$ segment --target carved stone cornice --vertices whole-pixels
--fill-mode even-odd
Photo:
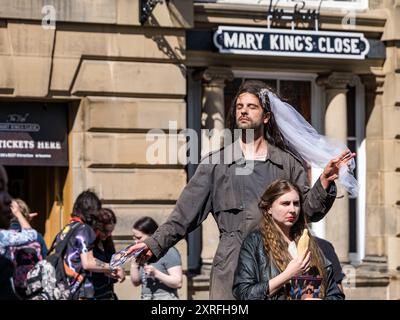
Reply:
[[[230,68],[222,67],[214,67],[212,66],[208,68],[195,74],[194,77],[201,80],[209,86],[224,86],[226,81],[232,81],[234,78],[233,72]]]
[[[360,76],[361,81],[364,85],[366,90],[367,95],[369,93],[374,93],[376,92],[378,87],[382,87],[384,83],[384,77],[379,77],[372,74],[368,74],[370,75],[364,75]]]
[[[341,72],[331,72],[333,73],[320,75],[317,79],[316,82],[318,85],[326,87],[328,89],[346,89],[348,85],[349,86],[354,86],[356,83],[356,77],[353,73]]]
[[[386,74],[385,73],[382,67],[370,67],[371,74],[361,75],[360,78],[361,80],[364,85],[366,90],[366,94],[382,94],[384,89],[383,88],[385,81]]]

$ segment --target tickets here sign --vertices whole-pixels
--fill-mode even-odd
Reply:
[[[23,166],[68,166],[68,141],[67,118],[67,106],[63,104],[48,104],[36,102],[4,102],[0,104],[0,164],[6,165]]]

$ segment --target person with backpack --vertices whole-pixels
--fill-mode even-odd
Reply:
[[[26,293],[27,285],[26,281],[28,272],[40,261],[44,258],[47,253],[47,249],[43,238],[41,234],[37,232],[37,240],[27,242],[23,244],[10,247],[11,255],[15,268],[13,278],[15,289],[18,294],[22,299],[26,298]],[[14,199],[11,204],[11,209],[14,215],[18,212],[18,213],[23,215],[27,221],[31,221],[30,213],[30,209],[24,201],[20,199]],[[11,222],[10,230],[17,232],[21,230],[21,226],[17,219],[13,218]]]
[[[14,270],[10,248],[16,245],[20,245],[37,239],[37,232],[31,228],[30,224],[20,212],[11,210],[11,205],[12,199],[7,190],[7,175],[5,169],[0,165],[0,271],[0,299],[12,299],[14,300],[19,298],[17,294],[15,293],[12,279]],[[13,216],[17,219],[21,226],[22,230],[19,232],[9,229]]]
[[[90,276],[90,272],[103,273],[106,275],[122,281],[124,278],[124,272],[122,268],[111,270],[109,264],[94,257],[93,250],[96,240],[96,234],[92,227],[96,221],[98,213],[101,208],[101,202],[94,192],[88,190],[81,193],[77,198],[74,204],[70,222],[55,239],[55,245],[64,238],[68,232],[74,233],[69,239],[63,257],[63,263],[67,282],[70,292],[70,299],[94,299],[94,287]]]

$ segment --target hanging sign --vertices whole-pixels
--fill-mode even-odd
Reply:
[[[369,43],[362,33],[339,32],[304,30],[296,30],[265,28],[253,28],[230,26],[219,26],[214,35],[213,40],[220,53],[259,55],[275,56],[298,57],[332,58],[339,59],[364,59],[370,49]]]

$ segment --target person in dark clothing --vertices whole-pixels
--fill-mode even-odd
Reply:
[[[94,230],[96,234],[96,239],[93,251],[93,256],[97,259],[106,263],[110,262],[112,255],[116,252],[112,237],[112,233],[115,227],[117,221],[114,213],[111,209],[103,208],[99,210],[96,221],[94,225]],[[103,273],[92,273],[91,277],[94,288],[94,298],[100,300],[117,300],[117,297],[114,291],[114,283],[118,281],[114,278],[110,277]]]
[[[314,291],[312,286],[307,287],[313,292],[302,295],[308,299],[319,299],[342,300],[344,296],[333,279],[333,270],[330,262],[326,260],[313,236],[310,236],[304,252],[298,250],[299,240],[305,230],[307,230],[306,217],[302,209],[302,200],[300,188],[286,180],[277,180],[270,185],[262,196],[259,205],[263,218],[260,228],[249,235],[244,241],[240,250],[239,258],[233,281],[233,293],[236,298],[242,300],[264,300],[268,299],[283,300],[291,298],[291,281],[294,277],[305,274],[311,279],[322,279],[317,298],[311,298]]]
[[[12,199],[7,190],[7,174],[4,168],[0,164],[0,261],[0,298],[3,299],[12,299],[10,300],[20,299],[14,288],[14,284],[13,277],[15,270],[13,258],[12,247],[28,243],[37,239],[37,232],[33,230],[28,222],[19,210],[15,210],[15,204]],[[9,230],[12,218],[16,218],[21,226],[21,231]]]
[[[0,254],[0,300],[18,300],[18,297],[13,289],[12,283],[12,279],[14,272],[14,266],[11,260]],[[12,213],[10,207],[12,199],[7,190],[8,179],[4,167],[0,165],[0,229],[8,229],[12,218]]]
[[[74,233],[67,245],[64,257],[64,268],[69,286],[71,299],[94,299],[94,287],[91,278],[91,272],[103,273],[121,280],[124,278],[123,271],[120,267],[112,271],[109,264],[97,259],[93,255],[93,250],[96,239],[96,235],[93,229],[98,213],[101,208],[101,202],[94,192],[88,190],[81,193],[75,201],[70,221],[56,237],[56,243],[72,229]]]
[[[333,273],[333,277],[339,288],[343,293],[343,289],[342,282],[345,276],[345,274],[343,273],[341,265],[338,257],[332,244],[328,241],[324,239],[317,237],[314,236],[315,240],[316,240],[319,247],[324,255],[332,264]]]
[[[345,151],[327,163],[322,174],[310,190],[308,184],[307,175],[301,160],[292,152],[293,143],[284,139],[277,124],[270,99],[262,92],[270,92],[266,85],[259,81],[248,81],[242,85],[234,100],[230,113],[231,129],[242,133],[233,143],[205,157],[198,166],[196,172],[182,192],[173,211],[164,224],[150,237],[132,247],[131,252],[144,248],[138,259],[139,262],[150,259],[150,263],[160,258],[174,245],[197,227],[212,213],[220,233],[220,241],[213,261],[210,284],[210,299],[234,299],[231,290],[240,247],[243,240],[259,223],[261,215],[257,207],[258,200],[268,185],[277,179],[286,179],[300,186],[305,198],[304,204],[306,213],[313,222],[321,220],[332,206],[336,195],[336,187],[334,182],[339,176],[339,167],[346,164],[356,155]],[[247,131],[253,132],[254,139],[247,139]]]
[[[12,279],[14,272],[14,266],[11,260],[8,259],[3,256],[0,255],[0,300],[20,300],[19,295],[18,297],[12,284]]]

